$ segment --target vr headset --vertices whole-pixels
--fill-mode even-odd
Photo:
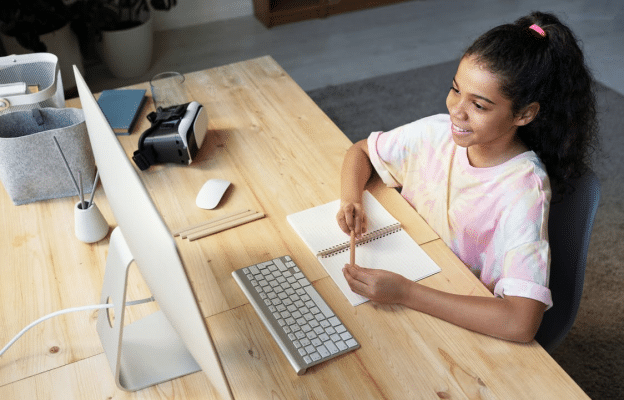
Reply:
[[[207,128],[207,117],[203,106],[194,100],[193,102],[165,108],[158,108],[156,112],[150,113],[147,117],[152,125],[140,136],[138,144],[138,150],[134,152],[133,160],[140,170],[147,170],[151,165],[165,163],[190,164],[203,143]]]

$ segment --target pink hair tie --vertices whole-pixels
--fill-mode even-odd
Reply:
[[[540,27],[536,24],[533,24],[528,28],[533,30],[543,37],[547,36],[546,35],[545,31]]]

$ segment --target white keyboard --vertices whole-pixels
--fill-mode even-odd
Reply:
[[[309,367],[361,347],[289,256],[285,256],[234,271],[232,274],[265,325],[297,373],[302,376]]]

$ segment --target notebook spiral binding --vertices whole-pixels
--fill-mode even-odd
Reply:
[[[374,231],[364,234],[361,239],[356,241],[356,246],[362,245],[386,236],[401,230],[402,228],[400,223],[396,223],[386,227],[378,229]],[[330,247],[319,252],[317,254],[318,257],[325,258],[348,251],[350,247],[350,242],[348,241],[338,245]]]

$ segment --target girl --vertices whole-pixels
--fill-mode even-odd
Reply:
[[[564,193],[566,181],[582,173],[597,130],[593,81],[573,33],[553,15],[535,12],[510,24],[496,27],[478,38],[463,55],[446,101],[449,114],[429,117],[385,133],[375,131],[368,139],[356,143],[347,152],[341,174],[341,209],[336,218],[344,233],[354,231],[358,236],[366,230],[366,218],[361,202],[364,186],[374,171],[388,186],[401,187],[401,193],[455,253],[496,296],[490,298],[450,294],[426,287],[387,271],[346,265],[343,273],[353,291],[379,303],[398,303],[472,330],[512,341],[527,342],[533,339],[544,313],[552,304],[548,283],[550,258],[547,231],[547,225],[551,191],[557,195]]]

